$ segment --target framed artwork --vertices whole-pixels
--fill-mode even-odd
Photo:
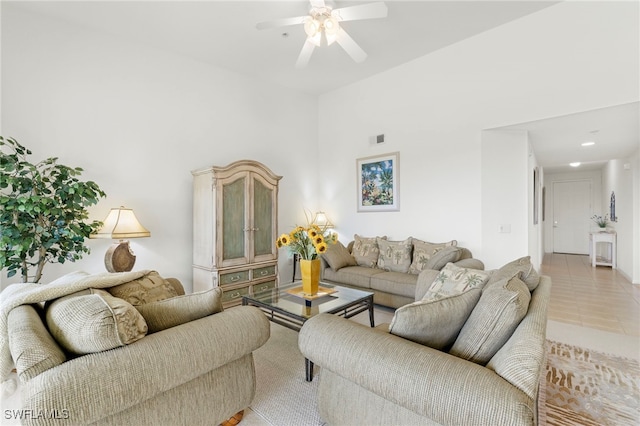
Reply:
[[[358,212],[395,211],[399,211],[399,153],[396,152],[382,155],[356,159],[358,202],[357,208]]]

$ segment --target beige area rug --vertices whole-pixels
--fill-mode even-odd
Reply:
[[[254,352],[254,360],[257,378],[256,395],[250,408],[274,426],[302,426],[323,425],[318,413],[317,402],[317,386],[320,367],[315,367],[314,381],[306,383],[304,358],[298,348],[298,333],[277,324],[271,323],[271,335],[266,344]]]
[[[557,342],[547,341],[547,367],[542,376],[539,403],[539,424],[553,426],[640,425],[640,367],[638,361],[606,354]],[[324,424],[318,415],[316,398],[318,376],[320,369],[317,365],[313,382],[305,382],[304,359],[297,346],[298,333],[271,322],[271,337],[268,342],[254,353],[257,378],[256,396],[250,408],[273,426],[316,426]]]
[[[583,426],[622,425],[640,425],[640,367],[637,360],[610,355],[554,341],[547,341],[547,366],[540,383],[539,416],[539,425],[579,425]]]

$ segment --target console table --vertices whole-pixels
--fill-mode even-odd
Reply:
[[[616,232],[590,232],[590,259],[593,268],[597,265],[606,266],[610,266],[614,269],[617,269],[617,236]],[[605,243],[608,245],[607,250],[608,257],[605,259],[597,256],[597,243]]]

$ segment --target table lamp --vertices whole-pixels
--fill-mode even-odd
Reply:
[[[315,213],[315,215],[312,224],[316,225],[321,228],[320,229],[324,230],[332,228],[334,228],[334,224],[329,220],[325,212],[321,211],[319,211]]]
[[[122,206],[118,208],[112,208],[110,212],[103,222],[103,226],[95,234],[91,234],[89,238],[100,238],[119,239],[119,242],[115,242],[105,253],[105,267],[110,272],[124,272],[131,271],[135,263],[136,257],[130,248],[128,239],[133,238],[150,237],[150,232],[140,224],[132,209],[128,209]]]

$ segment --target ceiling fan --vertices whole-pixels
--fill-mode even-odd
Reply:
[[[364,51],[346,32],[341,26],[341,22],[348,21],[379,18],[387,17],[387,8],[384,2],[378,2],[335,9],[331,6],[326,4],[324,0],[310,0],[311,6],[309,14],[305,16],[279,19],[259,23],[255,26],[258,30],[303,24],[307,37],[296,63],[296,68],[302,68],[306,66],[316,46],[320,46],[324,35],[327,45],[337,42],[355,62],[359,63],[364,61],[368,55]]]

